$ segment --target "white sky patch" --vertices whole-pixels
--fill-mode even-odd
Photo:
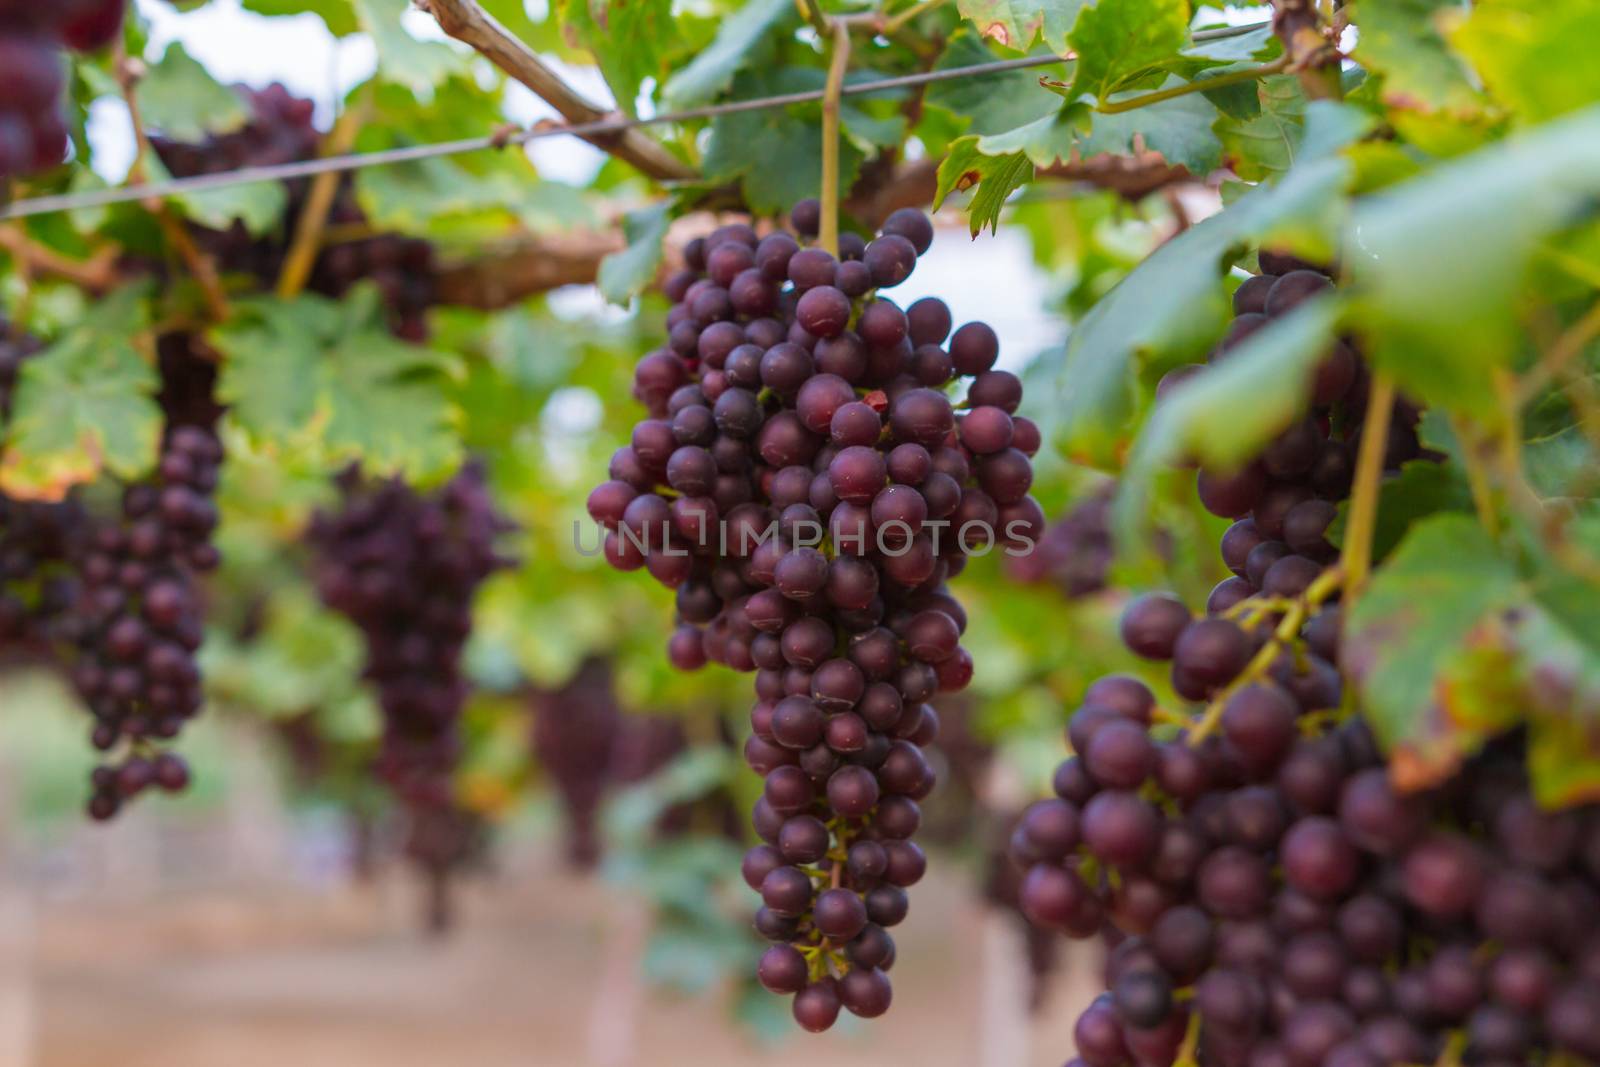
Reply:
[[[1020,232],[1002,226],[997,234],[985,233],[976,239],[968,238],[965,218],[950,210],[940,217],[951,224],[938,226],[930,251],[920,258],[909,280],[882,293],[903,308],[925,296],[938,296],[950,307],[955,329],[970,321],[988,322],[1002,340],[998,367],[1016,372],[1043,349],[1059,345],[1066,335],[1066,319],[1045,309],[1052,294],[1050,278],[1034,264],[1028,239]]]

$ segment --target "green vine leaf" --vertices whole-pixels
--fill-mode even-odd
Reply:
[[[681,43],[669,0],[569,0],[564,6],[566,27],[593,55],[615,96],[619,108],[631,117],[637,114],[636,102],[643,84],[650,79],[660,80],[667,72],[669,54]]]
[[[0,491],[19,499],[60,500],[72,487],[90,482],[106,470],[128,480],[144,475],[155,462],[161,431],[161,412],[152,397],[158,386],[148,325],[148,285],[132,285],[115,290],[41,353],[25,361],[20,372],[0,470]]]
[[[212,332],[211,341],[226,358],[218,383],[218,398],[231,405],[234,422],[262,446],[317,448],[333,465],[359,461],[371,472],[428,480],[449,472],[459,465],[460,447],[456,431],[457,413],[439,386],[450,365],[440,353],[396,340],[386,328],[375,289],[362,285],[337,303],[306,294],[287,304],[266,299],[242,302],[231,323]]]
[[[934,83],[927,88],[925,102],[927,107],[947,112],[964,124],[961,132],[982,135],[1006,132],[1055,113],[1060,103],[1051,93],[1040,88],[1038,71],[1015,70],[978,77],[969,77]],[[995,53],[970,29],[962,29],[951,39],[935,66],[936,70],[966,67],[994,61]]]
[[[663,243],[671,217],[670,202],[663,201],[628,214],[623,221],[623,230],[627,245],[625,249],[607,256],[600,264],[597,284],[603,296],[612,303],[625,304],[645,290],[654,280],[663,258]]]
[[[1418,523],[1371,582],[1345,618],[1344,666],[1355,678],[1364,711],[1384,745],[1394,753],[1396,770],[1410,786],[1430,785],[1449,773],[1488,736],[1517,720],[1515,691],[1508,692],[1502,627],[1504,615],[1523,599],[1519,575],[1472,517],[1448,514],[1432,516]]]
[[[1517,349],[1522,328],[1517,315],[1517,286],[1542,240],[1576,220],[1600,190],[1600,109],[1599,105],[1433,169],[1365,199],[1353,214],[1346,240],[1351,269],[1362,294],[1357,321],[1370,340],[1369,357],[1395,375],[1398,386],[1414,395],[1495,421],[1496,404],[1490,382],[1492,367],[1503,366]]]
[[[1219,117],[1216,107],[1202,94],[1194,93],[1122,113],[1092,114],[1090,131],[1077,142],[1080,153],[1086,157],[1101,153],[1126,154],[1133,151],[1136,139],[1148,149],[1158,152],[1173,166],[1183,166],[1196,176],[1203,176],[1217,168],[1222,158],[1223,147],[1212,127]],[[1176,78],[1167,85],[1182,84]],[[1121,93],[1112,100],[1122,99]]]
[[[1054,52],[1064,54],[1068,49],[1068,36],[1083,9],[1091,0],[958,0],[958,10],[963,17],[972,21],[982,36],[1004,47],[1026,52],[1037,38]]]
[[[938,169],[936,193],[933,207],[936,212],[950,193],[976,188],[968,208],[970,233],[975,237],[985,228],[995,228],[1007,197],[1033,176],[1034,168],[1026,153],[1020,151],[998,156],[985,154],[979,147],[980,137],[969,136],[958,139]]]
[[[1405,464],[1397,477],[1386,478],[1380,488],[1372,545],[1373,560],[1381,562],[1393,552],[1413,525],[1431,515],[1450,513],[1471,516],[1474,512],[1470,490],[1460,468],[1456,465],[1422,460]],[[1328,537],[1336,544],[1341,544],[1349,506],[1346,501],[1329,531]]]
[[[1019,128],[978,138],[976,148],[983,156],[1006,157],[1021,152],[1036,166],[1048,166],[1070,158],[1078,144],[1083,127],[1088,120],[1087,108],[1068,104],[1053,113]]]
[[[303,296],[288,302],[264,297],[237,301],[228,322],[211,330],[209,342],[224,358],[217,386],[218,399],[229,406],[232,420],[255,439],[268,445],[283,444],[310,428],[317,409],[316,375],[329,339],[339,331],[340,319],[336,304],[321,297]]]
[[[712,123],[703,162],[706,177],[724,180],[738,178],[750,207],[759,213],[774,213],[785,210],[801,199],[819,194],[821,179],[818,124],[807,115],[819,113],[820,105],[799,105],[791,109],[776,108],[718,116]],[[840,144],[839,170],[841,189],[853,184],[864,155],[849,137]],[[765,74],[758,76],[745,75],[740,78],[735,95],[742,97],[762,96],[773,90],[777,75]]]
[[[1194,359],[1221,333],[1230,309],[1220,280],[1227,266],[1253,241],[1296,246],[1308,255],[1329,255],[1347,209],[1343,196],[1351,169],[1334,147],[1360,128],[1347,122],[1343,109],[1331,105],[1314,110],[1314,125],[1330,130],[1319,136],[1316,155],[1305,157],[1278,185],[1250,191],[1222,213],[1184,231],[1156,250],[1083,316],[1060,353],[1044,359],[1058,365],[1055,401],[1046,415],[1050,432],[1075,460],[1109,466],[1119,465],[1130,440],[1133,418],[1141,402],[1140,380],[1152,384],[1165,370]]]
[[[701,106],[713,100],[732,85],[735,76],[760,55],[760,43],[781,24],[796,17],[793,0],[750,0],[735,13],[723,21],[711,45],[668,79],[661,95],[668,108],[679,109]]]
[[[1274,58],[1282,52],[1282,45],[1268,23],[1232,36],[1195,42],[1182,49],[1181,55],[1190,58],[1229,63],[1257,63]]]
[[[360,28],[360,23],[350,0],[243,0],[243,8],[266,16],[283,16],[309,13],[321,18],[331,33],[341,37],[357,32]]]
[[[1593,43],[1600,38],[1600,7],[1586,0],[1480,0],[1449,34],[1449,40],[1481,76],[1495,100],[1530,121],[1543,121],[1600,102],[1600,66],[1593,61]]]
[[[1382,75],[1381,96],[1387,105],[1400,110],[1439,111],[1469,117],[1481,112],[1484,100],[1469,78],[1469,71],[1446,43],[1440,31],[1442,22],[1456,6],[1448,0],[1363,0],[1352,9],[1359,34],[1355,55],[1366,71]]]
[[[282,219],[288,204],[288,192],[280,182],[255,182],[198,191],[186,191],[175,194],[172,198],[186,218],[201,225],[217,230],[226,230],[237,221],[253,236],[261,236],[276,227]],[[146,168],[151,180],[165,180],[171,176],[158,158],[153,155],[146,160]]]
[[[1213,128],[1225,151],[1228,163],[1246,181],[1262,181],[1285,174],[1294,164],[1303,134],[1306,100],[1295,76],[1281,75],[1264,79],[1255,86],[1255,93],[1259,108],[1251,117],[1242,119],[1229,115],[1220,116]]]
[[[227,133],[239,129],[249,120],[250,112],[237,94],[214,80],[206,69],[189,55],[180,42],[172,42],[160,60],[151,67],[135,89],[141,117],[151,127],[176,141],[201,141],[209,135]]]
[[[470,57],[456,52],[443,42],[418,40],[403,27],[402,16],[409,6],[409,0],[352,0],[364,31],[370,36],[378,52],[379,68],[385,78],[398,82],[415,92],[431,90],[453,76],[468,73]]]
[[[1103,101],[1133,78],[1176,54],[1188,40],[1189,9],[1186,0],[1100,0],[1080,13],[1068,39],[1079,58],[1074,71],[1073,96],[1090,95]]]
[[[1154,409],[1139,436],[1118,485],[1117,524],[1127,543],[1135,543],[1147,518],[1151,482],[1161,470],[1187,459],[1218,469],[1236,467],[1257,456],[1274,437],[1303,415],[1309,384],[1319,360],[1332,350],[1344,303],[1337,297],[1315,300],[1252,334],[1246,341],[1178,387]],[[1252,398],[1246,406],[1236,402],[1243,395]]]

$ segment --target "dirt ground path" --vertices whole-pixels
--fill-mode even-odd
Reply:
[[[36,904],[33,909],[31,1061],[16,1067],[344,1067],[373,1064],[385,1067],[744,1067],[810,1067],[822,1061],[833,1067],[1058,1067],[1069,1055],[1072,1020],[1092,978],[1093,959],[1070,956],[1044,1011],[1030,1022],[1019,1007],[1018,957],[1007,927],[976,906],[968,889],[948,876],[917,887],[911,919],[897,931],[896,1005],[887,1018],[767,1047],[732,1025],[724,993],[690,1000],[639,987],[635,954],[646,920],[637,905],[601,886],[552,873],[550,864],[532,864],[465,893],[459,931],[441,942],[418,937],[404,887],[178,895],[140,901],[101,899]]]

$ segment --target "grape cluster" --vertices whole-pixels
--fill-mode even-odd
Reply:
[[[1545,814],[1532,801],[1517,737],[1499,739],[1433,794],[1397,794],[1368,724],[1345,709],[1335,551],[1325,535],[1339,500],[1348,494],[1365,404],[1366,371],[1355,348],[1341,341],[1317,369],[1306,414],[1240,471],[1199,471],[1197,490],[1207,509],[1236,521],[1221,540],[1221,555],[1234,576],[1218,585],[1198,618],[1178,598],[1154,593],[1130,602],[1121,621],[1122,640],[1137,656],[1171,663],[1171,688],[1182,699],[1206,703],[1198,718],[1158,708],[1152,690],[1131,676],[1110,676],[1093,683],[1068,726],[1072,755],[1055,773],[1055,797],[1029,808],[1011,841],[1012,856],[1027,869],[1018,897],[1030,919],[1077,938],[1103,937],[1109,946],[1105,992],[1077,1020],[1075,1066],[1116,1067],[1197,1063],[1215,1067],[1363,1067],[1451,1060],[1493,1067],[1541,1061],[1555,1051],[1584,1062],[1600,1055],[1600,911],[1600,809]],[[1235,298],[1238,315],[1213,362],[1265,321],[1331,288],[1327,274],[1284,256],[1262,253],[1263,274],[1243,283]],[[1386,433],[1386,467],[1419,457],[1415,410],[1402,404]],[[1205,370],[1184,367],[1162,382],[1163,395],[1184,378]]]
[[[1090,596],[1106,589],[1114,554],[1114,541],[1110,512],[1114,486],[1109,484],[1096,490],[1047,527],[1033,552],[1006,559],[1006,572],[1012,580],[1024,585],[1051,584],[1069,599]]]
[[[338,479],[344,497],[338,512],[315,515],[307,534],[318,555],[316,581],[323,600],[362,629],[367,649],[366,676],[377,688],[385,725],[377,772],[405,804],[412,818],[408,849],[413,859],[433,873],[451,866],[457,858],[452,777],[462,747],[458,721],[470,690],[461,668],[462,651],[471,630],[473,598],[480,583],[508,562],[496,552],[496,540],[511,527],[495,508],[480,467],[472,463],[442,487],[424,496],[397,478],[371,483],[352,470]]]
[[[0,315],[0,421],[9,420],[12,414],[14,394],[25,361],[39,352],[42,346],[37,339],[12,327],[8,320]]]
[[[1295,701],[1274,684],[1246,688],[1229,704],[1229,727],[1220,742],[1151,741],[1140,719],[1149,707],[1136,686],[1124,678],[1097,696],[1117,695],[1119,705],[1089,737],[1087,754],[1063,765],[1057,777],[1058,798],[1030,808],[1013,842],[1013,855],[1031,864],[1020,894],[1031,919],[1079,938],[1103,934],[1109,943],[1106,988],[1077,1021],[1077,1066],[1171,1065],[1186,1042],[1215,1067],[1368,1067],[1433,1062],[1452,1048],[1458,1062],[1496,1067],[1541,1062],[1558,1051],[1575,1064],[1600,1060],[1600,807],[1546,813],[1531,797],[1518,738],[1502,738],[1435,793],[1397,794],[1370,733],[1359,717],[1322,733],[1297,729]]]
[[[623,713],[614,694],[611,664],[602,658],[590,658],[560,689],[534,694],[532,750],[560,796],[567,822],[566,852],[569,863],[577,869],[593,869],[603,852],[597,816],[602,802],[611,791],[647,780],[685,751],[690,746],[682,722],[669,716]],[[668,806],[657,819],[655,829],[660,838],[681,836],[694,827],[712,827],[733,841],[742,840],[743,818],[727,791],[718,789],[698,798]],[[732,737],[723,737],[723,743],[733,748]]]
[[[0,180],[43,170],[63,162],[69,149],[69,136],[62,98],[66,87],[63,47],[84,53],[106,47],[121,34],[126,0],[0,0]]]
[[[1029,920],[1022,906],[1021,893],[1024,873],[1009,855],[1008,842],[1020,820],[1020,813],[1012,812],[1009,816],[992,818],[989,825],[984,828],[981,876],[981,890],[985,901],[1012,919],[1022,939],[1028,970],[1028,999],[1030,1011],[1039,1012],[1046,1005],[1051,980],[1062,964],[1059,940],[1051,929]]]
[[[602,854],[597,825],[597,813],[606,788],[614,750],[623,727],[623,717],[612,694],[610,670],[603,659],[589,659],[566,685],[551,693],[539,693],[535,700],[531,748],[555,786],[565,809],[567,825],[566,857],[573,866],[585,869],[594,867]]]
[[[122,748],[117,761],[93,770],[90,816],[102,820],[112,817],[127,800],[153,786],[173,792],[187,785],[190,772],[181,758],[156,746],[175,737],[202,706],[201,677],[194,657],[202,641],[199,577],[221,562],[211,539],[218,520],[213,502],[223,450],[211,427],[220,410],[211,397],[216,368],[195,355],[185,334],[162,338],[160,361],[165,428],[157,470],[150,479],[126,486],[114,516],[93,515],[75,496],[55,504],[0,498],[0,646],[29,648],[67,668],[75,688],[95,719],[91,742],[102,753]],[[0,341],[0,413],[9,416],[13,390],[22,360],[40,348],[29,340]]]
[[[81,508],[73,500],[56,504],[17,500],[0,493],[0,651],[20,653],[47,653],[65,614],[77,597],[67,566],[71,543],[87,519]],[[24,361],[42,348],[35,338],[11,331],[6,321],[0,317],[0,426],[11,416],[15,386]]]
[[[28,657],[49,657],[69,625],[69,614],[77,600],[77,585],[71,571],[72,546],[89,519],[75,500],[56,503],[15,500],[0,493],[0,653],[13,653]]]
[[[1318,366],[1310,384],[1306,415],[1280,434],[1255,461],[1231,470],[1199,470],[1196,487],[1202,505],[1215,515],[1237,520],[1222,539],[1222,558],[1234,575],[1214,588],[1206,608],[1222,613],[1257,591],[1277,596],[1298,594],[1336,554],[1325,536],[1339,501],[1349,496],[1371,377],[1353,341],[1340,340]],[[1263,251],[1260,256],[1261,272],[1242,283],[1234,293],[1235,317],[1210,362],[1222,362],[1249,336],[1272,319],[1332,290],[1333,282],[1323,269],[1283,254]],[[1425,455],[1418,438],[1419,410],[1403,399],[1395,404],[1385,443],[1384,468],[1391,471]],[[1157,387],[1158,402],[1192,376],[1204,372],[1204,365],[1189,365],[1170,372]],[[1194,700],[1201,695],[1191,679],[1174,677],[1181,696]]]
[[[925,855],[911,840],[935,776],[921,749],[939,733],[929,697],[968,685],[973,659],[959,644],[967,616],[945,587],[971,554],[1002,546],[1025,551],[1043,528],[1043,514],[1028,493],[1040,431],[1016,412],[1023,389],[1014,374],[994,369],[999,339],[981,322],[954,330],[947,305],[930,297],[902,309],[879,294],[905,281],[935,235],[929,218],[913,209],[894,212],[873,241],[843,233],[839,253],[801,243],[819,232],[820,205],[805,200],[789,216],[798,235],[728,224],[685,248],[686,268],[669,279],[668,344],[640,360],[634,395],[650,409],[589,499],[589,514],[606,529],[604,556],[620,570],[644,569],[675,592],[679,626],[668,645],[672,663],[688,671],[711,661],[757,674],[746,760],[766,781],[752,818],[763,842],[747,853],[742,873],[762,899],[756,929],[774,943],[760,960],[759,978],[773,992],[794,995],[793,1016],[805,1030],[829,1029],[843,1008],[868,1018],[888,1009],[894,945],[887,931],[907,915],[906,889],[924,874]],[[962,413],[946,393],[957,378],[969,378]]]
[[[420,342],[427,338],[426,312],[435,300],[433,248],[428,242],[395,234],[373,234],[357,201],[352,178],[342,178],[326,221],[329,240],[315,260],[308,288],[329,297],[340,297],[359,281],[372,279],[383,296],[393,332],[403,339]],[[259,90],[239,88],[253,117],[240,129],[193,144],[154,136],[151,144],[173,176],[183,177],[308,160],[318,156],[322,136],[314,124],[314,103],[291,95],[282,85],[274,84]],[[305,209],[312,183],[308,178],[285,182],[288,203],[281,226],[265,235],[254,235],[237,219],[227,230],[197,229],[197,243],[227,272],[251,275],[264,287],[275,283],[283,268],[298,222]]]
[[[168,423],[155,479],[125,488],[117,521],[101,523],[80,543],[74,563],[80,598],[75,613],[77,655],[71,673],[74,686],[96,720],[90,739],[97,750],[109,752],[125,740],[130,744],[120,763],[97,766],[92,775],[91,817],[103,820],[115,815],[123,803],[153,785],[174,792],[188,785],[189,771],[182,758],[171,752],[152,753],[153,743],[173,739],[203,705],[201,674],[195,658],[203,639],[201,593],[197,577],[216,568],[221,559],[211,539],[219,518],[213,497],[224,452],[215,434],[205,427]]]

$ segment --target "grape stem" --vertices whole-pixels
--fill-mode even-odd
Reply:
[[[1242,82],[1256,80],[1286,70],[1290,58],[1286,55],[1271,63],[1234,72],[1207,79],[1202,79],[1122,100],[1100,104],[1096,109],[1099,113],[1112,114],[1134,110],[1193,93],[1207,91]]]
[[[832,32],[832,28],[827,17],[822,11],[818,0],[796,0],[796,5],[822,41],[826,42]]]
[[[199,285],[210,319],[220,323],[229,317],[230,309],[215,263],[195,245],[183,221],[175,215],[165,201],[151,196],[144,201],[145,208],[153,215],[169,244],[176,250]],[[147,181],[146,161],[151,151],[135,89],[145,72],[144,63],[128,56],[124,41],[119,38],[114,52],[113,69],[127,109],[135,143],[135,154],[127,176],[129,184],[142,185]]]
[[[881,32],[885,35],[892,34],[920,16],[941,6],[946,0],[923,0],[919,3],[893,16],[884,19],[881,25]]]
[[[1480,524],[1492,538],[1499,537],[1499,520],[1494,508],[1488,469],[1484,459],[1488,445],[1461,416],[1454,415],[1449,418],[1452,429],[1460,445],[1460,452],[1467,474],[1469,488]]]
[[[1347,598],[1358,595],[1370,572],[1374,529],[1389,429],[1395,394],[1394,379],[1386,372],[1378,371],[1373,375],[1362,432],[1341,563],[1346,575]]]
[[[295,232],[276,285],[278,299],[291,300],[301,292],[309,280],[320,250],[329,214],[337,194],[341,177],[335,172],[324,172],[313,179],[304,208],[296,224]],[[371,92],[363,92],[361,101],[341,115],[323,143],[321,156],[345,155],[352,149],[357,134],[370,112]]]
[[[1517,384],[1516,403],[1519,408],[1533,401],[1570,362],[1579,356],[1600,333],[1600,302],[1597,302],[1581,317],[1547,348],[1539,360],[1523,374]]]
[[[1198,1067],[1198,1048],[1201,1026],[1201,1017],[1198,1010],[1191,1009],[1183,1041],[1176,1053],[1173,1062],[1173,1067]]]
[[[1346,585],[1344,568],[1339,564],[1326,569],[1310,584],[1302,595],[1291,603],[1268,640],[1232,681],[1212,699],[1189,732],[1188,741],[1190,745],[1199,745],[1217,729],[1227,703],[1237,692],[1260,679],[1270,668],[1280,651],[1294,641],[1311,610]]]
[[[841,22],[832,26],[832,46],[822,106],[821,212],[819,246],[835,256],[839,254],[838,233],[840,132],[842,91],[850,54],[849,28]]]
[[[35,263],[31,258],[19,252],[13,252],[20,290],[11,312],[9,324],[4,335],[0,335],[0,339],[7,335],[16,340],[20,340],[27,334],[25,324],[31,315],[36,288],[35,281]],[[8,232],[15,228],[19,236],[25,236],[19,227],[7,226],[1,233]]]
[[[120,281],[114,265],[122,250],[115,244],[104,244],[86,260],[71,259],[31,239],[18,224],[0,226],[0,247],[17,261],[18,271],[50,275],[67,281],[92,293],[100,293],[112,288]]]
[[[1468,1042],[1466,1031],[1455,1031],[1451,1035],[1435,1063],[1435,1067],[1460,1067]]]

